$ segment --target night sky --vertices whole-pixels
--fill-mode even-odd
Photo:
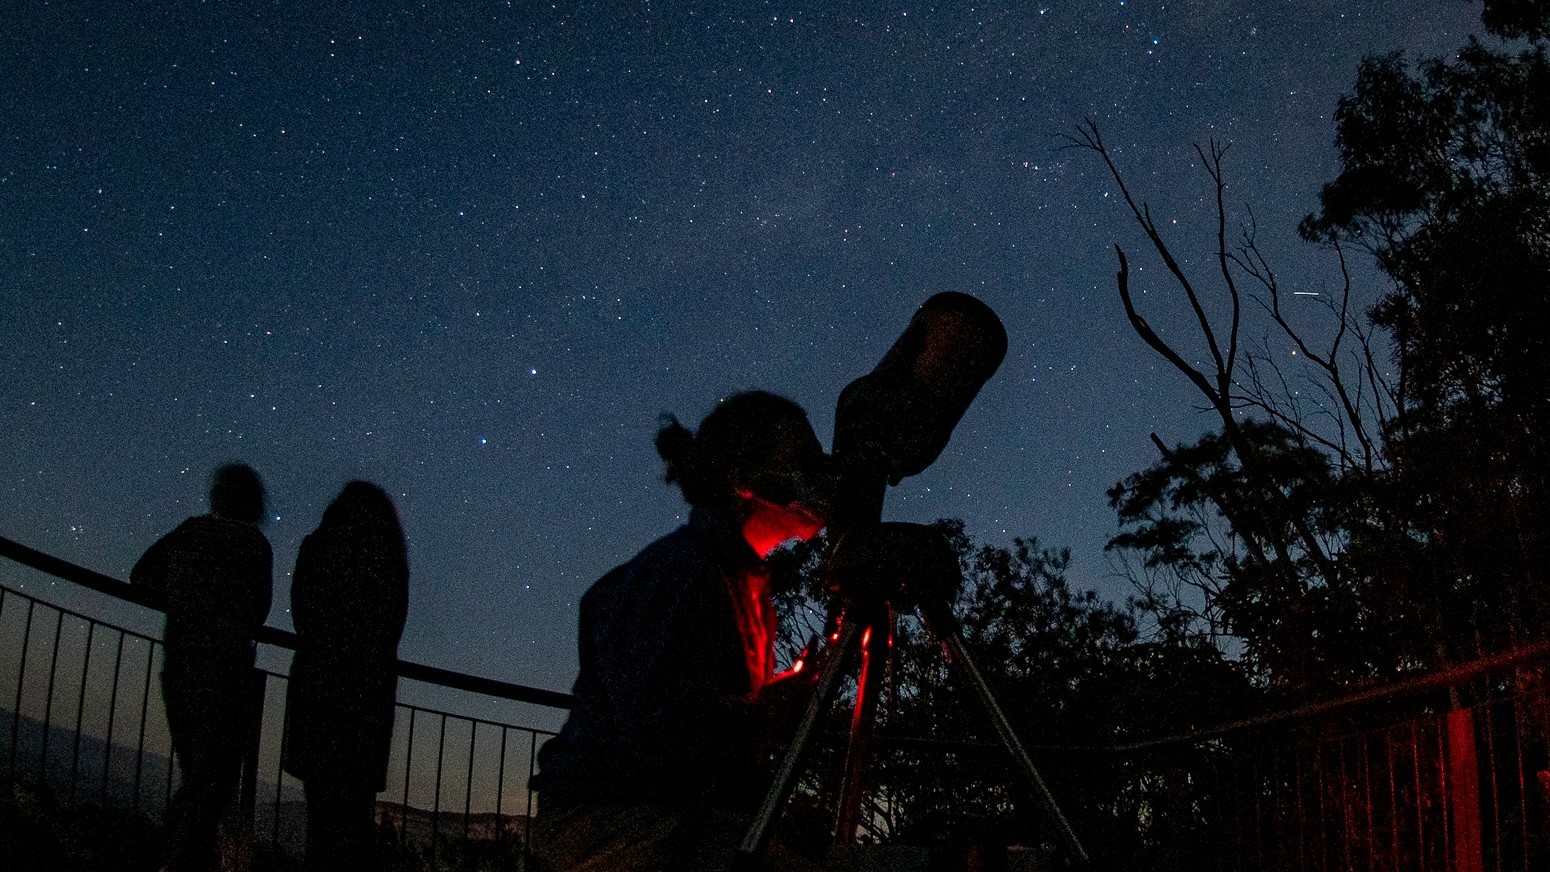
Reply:
[[[142,550],[185,517],[203,511],[207,473],[223,460],[250,461],[270,486],[277,582],[270,623],[288,628],[288,578],[298,544],[346,480],[366,477],[394,494],[409,537],[412,595],[402,657],[500,679],[567,690],[575,671],[575,605],[587,584],[686,517],[651,445],[661,411],[696,424],[720,395],[760,386],[803,403],[827,445],[838,390],[874,365],[924,299],[941,290],[968,291],[993,306],[1009,329],[1010,351],[935,466],[891,491],[885,515],[898,521],[960,516],[977,539],[1000,544],[1027,535],[1072,551],[1072,582],[1121,599],[1128,591],[1101,545],[1117,529],[1104,490],[1157,459],[1149,432],[1176,443],[1211,427],[1196,395],[1129,330],[1114,288],[1114,242],[1129,250],[1142,305],[1165,336],[1188,336],[1177,300],[1095,156],[1061,139],[1091,117],[1192,267],[1210,277],[1214,220],[1193,143],[1228,142],[1229,207],[1254,218],[1289,287],[1328,291],[1334,266],[1293,232],[1336,169],[1331,114],[1366,53],[1440,54],[1460,45],[1479,8],[1462,0],[962,3],[337,3],[21,3],[0,36],[0,534],[122,579]]]

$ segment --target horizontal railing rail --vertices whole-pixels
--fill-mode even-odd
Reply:
[[[400,677],[513,701],[569,710],[574,700],[571,694],[462,673],[418,662],[399,660],[397,671]],[[160,611],[144,594],[129,583],[72,563],[4,537],[0,535],[0,556],[61,579],[124,601]],[[257,642],[295,650],[297,643],[295,633],[266,625],[260,628],[256,637]]]

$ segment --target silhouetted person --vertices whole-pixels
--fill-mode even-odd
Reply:
[[[693,434],[669,416],[657,437],[657,449],[692,508],[689,521],[595,583],[581,599],[579,635],[580,672],[574,687],[575,703],[564,728],[539,751],[540,772],[532,781],[540,796],[532,843],[545,872],[564,870],[724,869],[767,786],[773,723],[800,705],[810,684],[807,678],[773,679],[775,616],[764,559],[785,540],[814,537],[824,524],[833,483],[827,459],[801,407],[773,394],[752,391],[724,399]],[[778,868],[803,868],[795,858],[786,858]]]
[[[264,512],[265,491],[257,473],[248,465],[230,464],[215,470],[209,492],[210,513],[188,519],[153,545],[132,568],[131,583],[148,593],[153,603],[165,611],[163,691],[169,728],[182,779],[168,810],[168,868],[173,872],[216,870],[220,853],[234,850],[234,832],[218,851],[217,832],[224,816],[235,823],[244,758],[256,739],[262,704],[262,675],[254,669],[255,634],[269,612],[272,593],[272,551],[257,525]]]
[[[397,649],[406,619],[408,603],[408,570],[404,537],[395,508],[386,493],[374,484],[353,480],[324,512],[321,524],[301,545],[291,586],[291,609],[298,642],[289,682],[284,768],[303,780],[308,815],[306,868],[310,870],[363,870],[377,868],[375,797],[384,788],[394,719]]]

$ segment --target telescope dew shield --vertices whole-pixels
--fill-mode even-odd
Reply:
[[[833,449],[840,480],[835,527],[880,519],[884,482],[892,485],[929,467],[945,447],[957,423],[1005,357],[1008,339],[1003,325],[990,307],[970,295],[945,291],[929,298],[917,311],[906,328],[873,371],[850,383],[841,393],[836,407]]]

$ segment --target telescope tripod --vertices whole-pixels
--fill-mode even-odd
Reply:
[[[875,725],[882,672],[893,627],[894,600],[916,595],[908,583],[894,583],[892,593],[881,596],[875,589],[847,599],[838,616],[838,639],[832,638],[811,699],[735,858],[736,869],[757,869],[769,841],[773,826],[795,785],[795,779],[822,713],[828,709],[840,691],[842,679],[859,655],[857,699],[853,707],[835,831],[836,844],[853,842],[859,825],[866,757]],[[916,607],[929,633],[945,647],[951,665],[972,687],[1004,746],[1014,759],[1075,856],[1084,864],[1089,857],[963,643],[962,629],[950,607],[951,596],[917,596]],[[912,548],[902,548],[903,555],[924,557],[922,565],[945,573],[941,554],[911,554]],[[903,524],[880,525],[919,539],[920,526]],[[953,577],[959,575],[955,555],[947,555]]]

